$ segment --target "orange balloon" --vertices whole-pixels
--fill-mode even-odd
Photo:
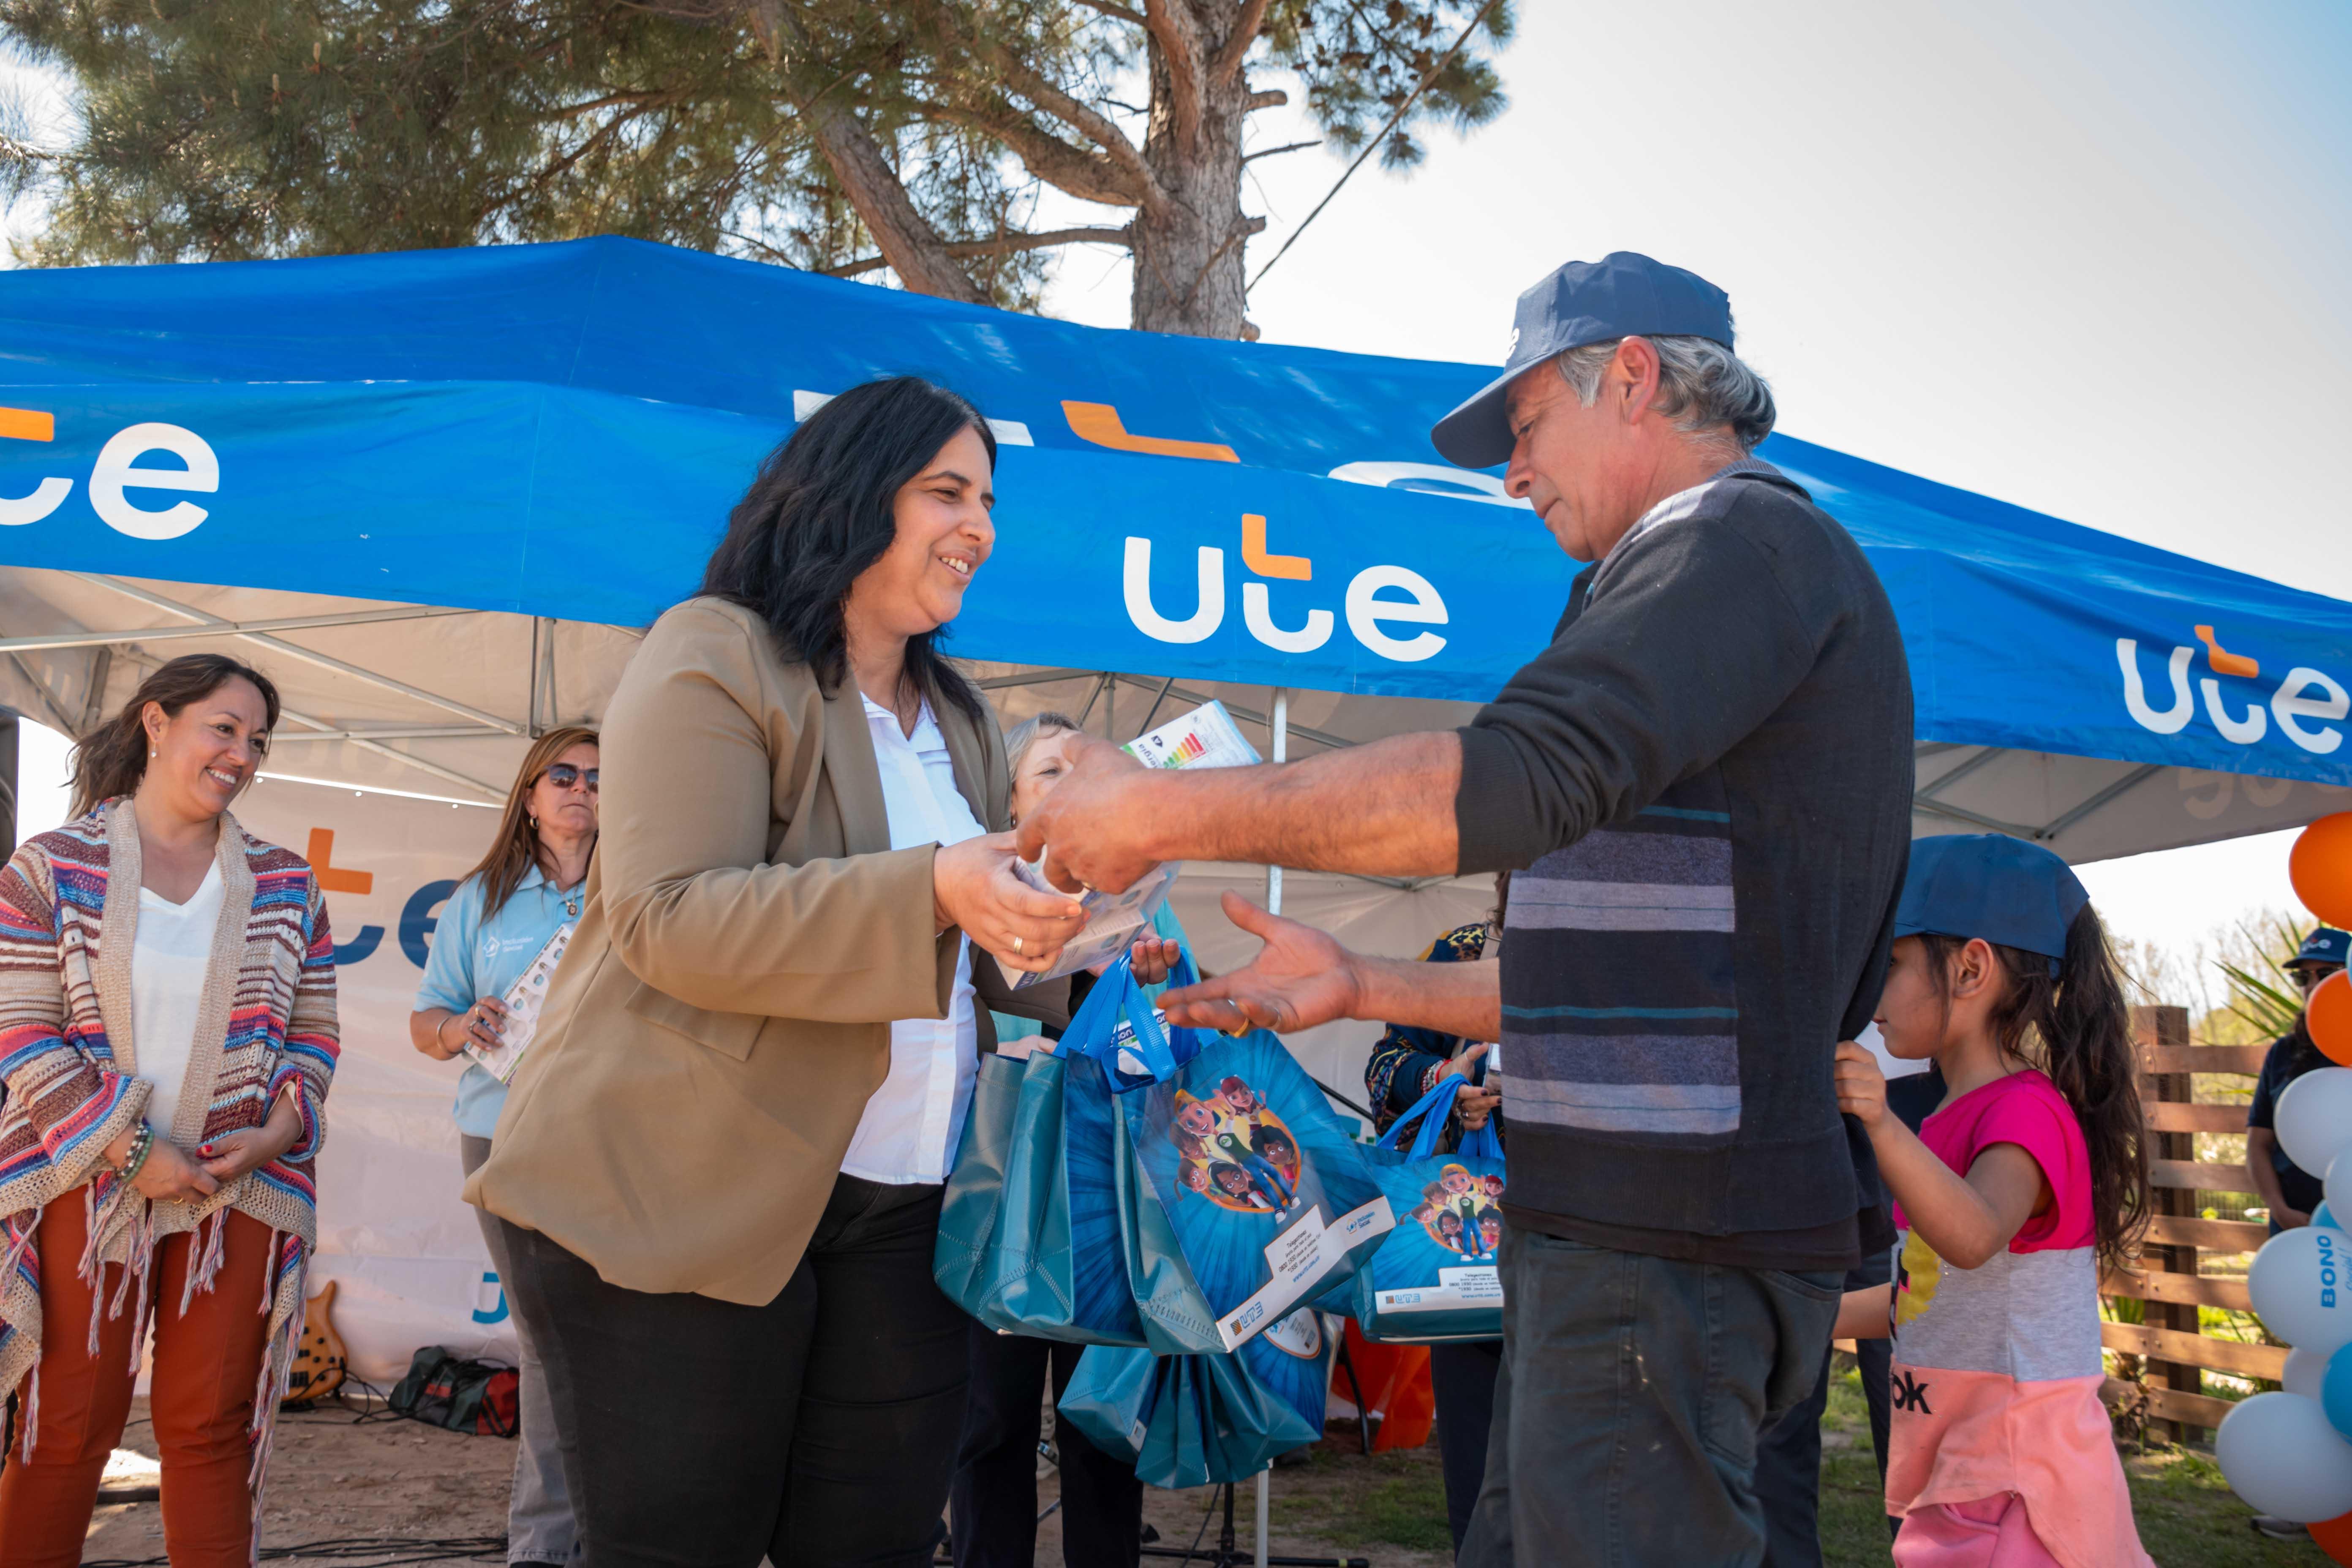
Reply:
[[[2290,851],[2289,877],[2297,897],[2310,911],[2330,925],[2352,930],[2352,812],[2339,812],[2321,818],[2305,827]]]
[[[2311,1524],[2307,1528],[2311,1538],[2335,1563],[2352,1568],[2352,1512],[2331,1520]]]
[[[2339,971],[2315,988],[2306,1005],[2306,1027],[2314,1043],[2327,1057],[2340,1065],[2352,1066],[2352,972]]]

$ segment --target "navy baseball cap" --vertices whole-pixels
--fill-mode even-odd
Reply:
[[[1529,367],[1577,347],[1630,336],[1696,336],[1732,348],[1735,335],[1727,294],[1694,273],[1630,251],[1618,251],[1597,262],[1570,262],[1519,296],[1508,359],[1498,378],[1438,421],[1430,433],[1433,443],[1447,461],[1465,468],[1486,468],[1509,459],[1514,444],[1506,410],[1507,387]]]
[[[1894,933],[1897,937],[1928,932],[1985,942],[2046,956],[2053,976],[2065,950],[2067,931],[2090,898],[2064,860],[2046,848],[2015,837],[1990,834],[1941,836],[1914,839]]]
[[[2324,965],[2345,966],[2352,960],[2352,936],[2341,930],[2321,926],[2312,931],[2303,941],[2295,956],[2286,967],[2292,968],[2306,965]]]

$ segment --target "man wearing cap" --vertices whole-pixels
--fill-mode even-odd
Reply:
[[[1736,357],[1727,297],[1692,273],[1624,252],[1564,267],[1523,295],[1504,373],[1433,429],[1438,452],[1465,468],[1508,462],[1506,482],[1583,569],[1549,644],[1463,730],[1399,736],[1285,765],[1182,773],[1142,770],[1105,744],[1089,748],[1021,836],[1061,885],[1121,889],[1161,859],[1237,860],[1393,877],[1514,871],[1500,964],[1436,965],[1368,958],[1227,895],[1227,914],[1266,942],[1248,967],[1164,999],[1176,1023],[1298,1029],[1336,1018],[1386,1019],[1499,1044],[1501,1079],[1514,1135],[1505,1209],[1506,1343],[1486,1476],[1464,1563],[1756,1564],[1765,1542],[1752,1480],[1759,1428],[1812,1387],[1870,1205],[1832,1089],[1833,1046],[1868,1022],[1881,984],[1909,834],[1912,702],[1903,647],[1888,602],[1862,551],[1801,487],[1748,454],[1775,417],[1766,384]]]
[[[2271,1234],[2306,1226],[2324,1197],[2322,1173],[2308,1173],[2294,1163],[2280,1145],[2274,1131],[2276,1101],[2291,1083],[2314,1068],[2332,1065],[2310,1038],[2306,1018],[2299,1014],[2292,1030],[2273,1043],[2264,1061],[2248,1114],[2247,1169],[2254,1189],[2268,1205]],[[2346,967],[2352,940],[2345,931],[2323,926],[2308,934],[2285,969],[2306,1001],[2319,983]]]

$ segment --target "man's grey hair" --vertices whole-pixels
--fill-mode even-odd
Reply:
[[[1769,384],[1727,347],[1710,339],[1685,335],[1644,337],[1659,353],[1660,387],[1654,407],[1683,431],[1695,434],[1727,426],[1743,452],[1752,450],[1773,428],[1777,412]],[[1582,405],[1591,407],[1599,395],[1601,377],[1623,339],[1582,345],[1560,353],[1555,363]]]

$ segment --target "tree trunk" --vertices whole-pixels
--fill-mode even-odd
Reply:
[[[1251,94],[1245,70],[1216,71],[1212,48],[1178,46],[1179,58],[1155,28],[1149,44],[1150,113],[1142,155],[1166,198],[1144,204],[1132,221],[1134,269],[1130,324],[1137,330],[1225,339],[1255,337],[1244,318],[1244,242],[1265,225],[1241,211],[1242,141]],[[1221,42],[1232,33],[1239,8],[1232,0],[1164,0],[1198,16],[1203,44]]]

